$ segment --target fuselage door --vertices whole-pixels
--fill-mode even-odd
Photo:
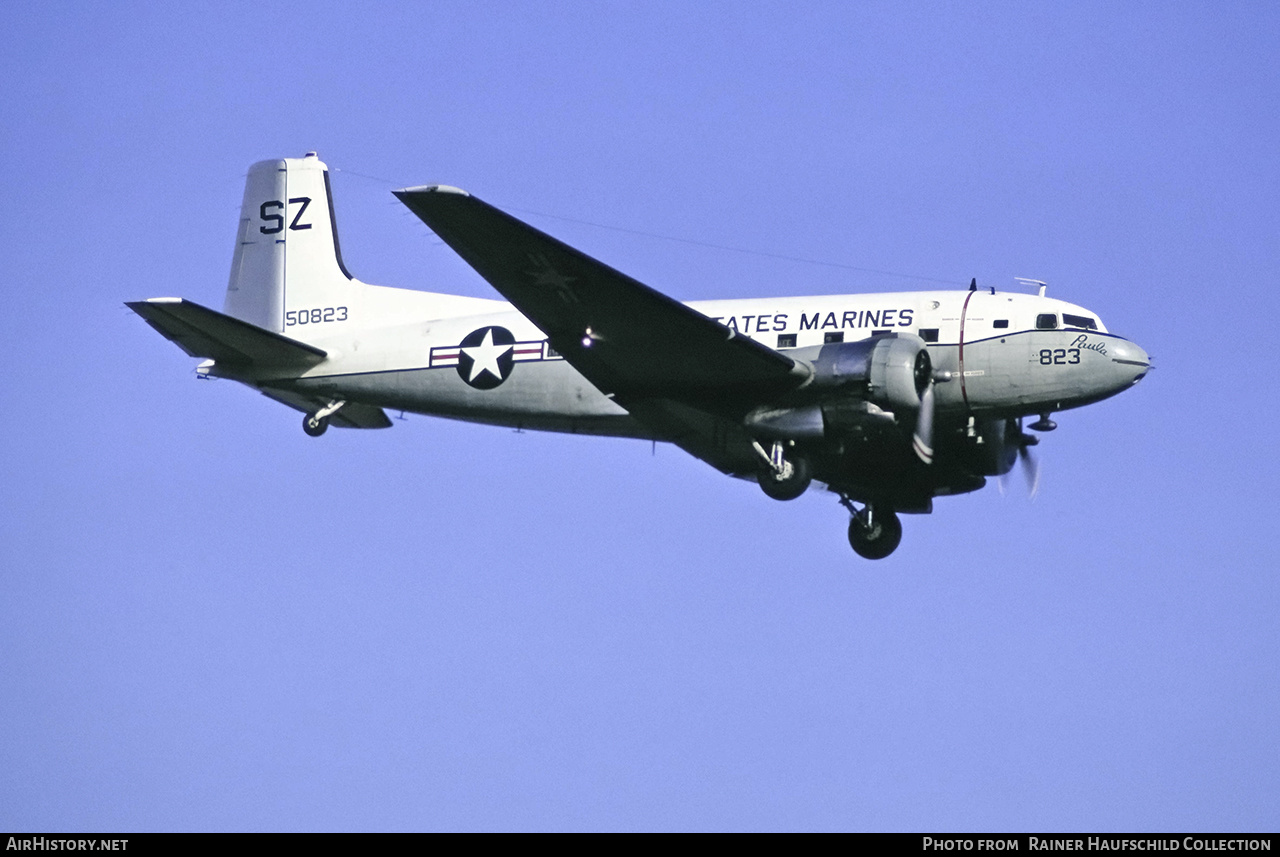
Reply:
[[[1015,407],[1022,402],[1027,393],[1022,384],[1027,367],[1027,338],[1020,333],[1015,304],[1007,295],[977,291],[967,293],[961,316],[960,349],[961,379],[963,396],[970,410],[988,410]]]

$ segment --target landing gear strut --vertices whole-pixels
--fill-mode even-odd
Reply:
[[[792,452],[789,456],[783,443],[779,441],[773,443],[770,450],[766,452],[759,442],[753,441],[753,446],[765,465],[758,471],[758,482],[765,494],[774,500],[790,500],[798,497],[806,491],[812,479],[811,468],[807,459]]]
[[[848,536],[850,544],[856,553],[866,559],[881,559],[890,555],[898,546],[902,537],[902,526],[897,514],[890,508],[872,506],[868,504],[859,511],[848,498],[841,496],[841,502],[851,513]]]

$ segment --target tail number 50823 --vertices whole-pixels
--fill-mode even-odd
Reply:
[[[348,320],[348,310],[346,306],[318,308],[289,311],[285,313],[285,327],[299,325],[318,324],[328,322],[340,322]]]

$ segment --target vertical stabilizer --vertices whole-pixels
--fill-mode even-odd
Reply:
[[[260,161],[249,168],[233,260],[223,312],[276,333],[305,324],[303,314],[319,321],[326,310],[351,304],[360,285],[350,277],[341,260],[326,165],[312,152],[303,158]]]

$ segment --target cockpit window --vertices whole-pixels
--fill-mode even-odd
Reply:
[[[1036,328],[1042,330],[1051,330],[1056,329],[1058,325],[1056,314],[1047,313],[1037,315],[1036,324]]]
[[[1069,327],[1082,328],[1090,330],[1097,330],[1098,326],[1095,319],[1088,317],[1073,315],[1064,313],[1063,318],[1064,326]]]

